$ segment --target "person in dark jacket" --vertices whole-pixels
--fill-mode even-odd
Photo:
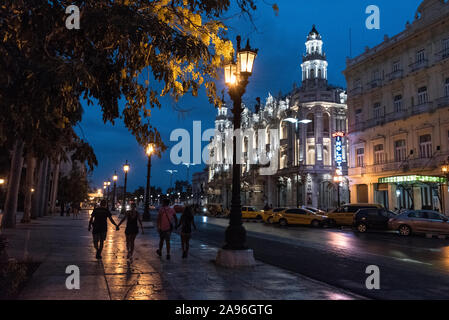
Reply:
[[[195,230],[196,230],[196,226],[194,222],[194,217],[192,212],[192,208],[190,206],[186,206],[188,207],[185,207],[184,211],[177,226],[177,230],[180,226],[181,228],[181,238],[183,254],[182,256],[183,258],[187,258],[189,250],[192,230],[192,225]]]
[[[88,230],[90,231],[93,225],[93,230],[92,230],[94,246],[96,250],[96,259],[102,259],[101,255],[104,244],[107,234],[107,219],[115,226],[117,231],[120,229],[112,217],[111,213],[107,207],[107,203],[106,200],[102,200],[99,207],[93,210],[89,224]]]

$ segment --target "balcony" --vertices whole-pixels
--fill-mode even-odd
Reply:
[[[424,59],[411,64],[409,66],[411,70],[411,72],[415,72],[419,70],[427,67],[429,61],[426,59]]]
[[[397,112],[393,112],[385,115],[385,122],[389,122],[398,120],[405,119],[408,117],[408,113],[406,109],[404,109],[402,110]]]
[[[367,87],[370,89],[374,89],[382,86],[382,80],[380,79],[376,79],[374,80],[373,80],[367,83]]]
[[[436,54],[437,58],[437,61],[441,61],[445,60],[449,58],[449,48],[447,48],[445,49],[440,52]]]
[[[391,73],[386,75],[387,80],[390,81],[391,81],[402,78],[403,76],[403,70],[396,70]]]
[[[357,96],[362,94],[363,93],[363,89],[360,85],[359,87],[354,88],[348,92],[348,93],[350,97],[353,96]]]
[[[431,112],[435,111],[435,110],[433,106],[433,102],[428,102],[418,105],[412,106],[412,114],[415,115],[428,112]]]
[[[449,96],[447,96],[436,100],[436,104],[438,108],[447,107],[449,106]]]

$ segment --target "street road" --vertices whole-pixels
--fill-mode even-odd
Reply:
[[[244,225],[247,229],[248,247],[253,249],[256,259],[350,291],[363,296],[375,299],[449,299],[449,240],[432,239],[416,236],[405,238],[393,233],[372,233],[360,235],[348,230],[326,229],[314,229],[306,227],[283,227],[250,222]],[[193,237],[210,244],[221,246],[224,242],[224,232],[228,220],[205,217],[196,217],[198,230]],[[370,264],[380,267],[381,277],[381,290],[367,290],[365,284],[367,276],[366,269]]]

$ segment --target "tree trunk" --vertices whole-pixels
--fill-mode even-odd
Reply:
[[[43,206],[42,212],[43,216],[47,216],[48,214],[49,206],[49,202],[51,186],[51,181],[52,165],[51,161],[47,158],[47,171],[46,178],[45,182],[46,182],[44,191]]]
[[[40,200],[39,205],[39,217],[43,217],[44,215],[45,207],[47,204],[48,206],[46,197],[47,193],[48,172],[49,161],[48,157],[43,160],[43,167],[41,183],[41,190],[39,196]]]
[[[42,188],[41,189],[42,173],[44,165],[44,161],[40,159],[39,164],[39,168],[37,171],[35,182],[35,192],[32,201],[31,218],[36,220],[39,216],[40,200],[41,196],[40,196]]]
[[[4,212],[1,223],[1,228],[15,228],[16,224],[16,219],[18,196],[20,184],[22,170],[23,164],[23,149],[24,145],[22,141],[17,141],[15,144],[12,158],[10,172],[8,182],[8,187],[4,210]]]
[[[53,181],[52,185],[50,203],[50,212],[52,215],[56,213],[56,203],[58,191],[59,178],[60,168],[60,157],[59,155],[54,165],[53,177]]]
[[[24,214],[23,218],[21,222],[24,223],[29,223],[31,218],[31,214],[32,198],[34,191],[34,181],[35,183],[34,175],[36,164],[36,160],[32,152],[28,152],[26,156],[26,163],[27,167],[26,176],[25,199],[24,206]]]

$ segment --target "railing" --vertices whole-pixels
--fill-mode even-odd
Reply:
[[[436,100],[436,104],[438,108],[449,106],[449,96],[445,96],[447,97],[443,97]]]
[[[418,105],[412,106],[412,114],[414,115],[423,113],[427,112],[431,112],[434,111],[433,104],[433,102],[428,102]]]
[[[385,122],[388,122],[403,119],[407,117],[408,115],[407,110],[404,106],[403,108],[405,109],[399,111],[390,113],[385,115]]]
[[[420,69],[424,68],[428,66],[428,60],[426,59],[424,59],[411,64],[409,66],[412,72],[418,71]]]
[[[449,48],[445,48],[447,49],[444,49],[440,52],[436,54],[437,58],[437,61],[441,61],[446,59],[449,58]]]
[[[359,87],[354,88],[350,90],[349,90],[348,94],[351,96],[354,96],[361,95],[363,91],[363,89],[360,85]]]
[[[379,87],[382,86],[382,80],[380,79],[376,79],[371,81],[366,85],[371,89],[374,89]]]
[[[396,79],[402,78],[403,76],[403,70],[401,69],[402,70],[397,70],[392,72],[392,73],[387,74],[386,77],[389,80],[387,81],[392,81]]]

